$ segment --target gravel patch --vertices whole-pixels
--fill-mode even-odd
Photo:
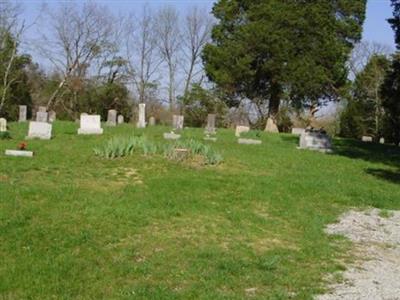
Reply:
[[[329,286],[330,292],[324,295],[317,296],[316,299],[321,300],[326,300],[343,299],[347,300],[366,299],[377,300],[381,299],[390,300],[400,300],[400,211],[387,211],[387,217],[383,217],[378,209],[372,209],[364,212],[350,211],[342,216],[339,223],[329,225],[326,231],[330,234],[338,234],[346,236],[355,243],[357,256],[360,258],[357,262],[347,268],[343,275],[343,282]]]

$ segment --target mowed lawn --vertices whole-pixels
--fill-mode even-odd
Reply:
[[[346,261],[351,260],[349,243],[342,238],[329,236],[323,230],[325,225],[335,221],[341,213],[353,207],[362,208],[370,206],[386,209],[400,209],[400,148],[347,140],[335,140],[335,154],[326,154],[296,149],[297,137],[286,134],[262,134],[263,145],[238,145],[233,130],[218,129],[218,142],[209,144],[223,155],[224,162],[217,166],[202,166],[192,162],[174,162],[161,157],[136,155],[111,160],[95,157],[92,148],[102,145],[113,136],[146,135],[149,139],[163,143],[162,134],[170,129],[160,126],[139,130],[128,124],[113,128],[106,128],[103,136],[77,136],[77,124],[71,122],[56,122],[53,127],[53,139],[49,141],[28,141],[28,148],[36,153],[34,158],[5,157],[5,149],[14,149],[27,133],[27,124],[10,123],[12,140],[0,140],[0,299],[228,299],[308,299],[324,290],[325,280],[330,273],[343,269]],[[202,140],[203,129],[185,129],[182,137]]]

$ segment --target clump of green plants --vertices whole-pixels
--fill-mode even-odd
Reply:
[[[157,153],[157,146],[153,143],[142,136],[130,136],[128,137],[116,137],[112,138],[104,145],[93,149],[96,156],[97,155],[106,158],[112,158],[110,159],[131,155],[135,152],[140,152],[143,154],[148,155]]]
[[[168,145],[164,150],[164,155],[169,158],[175,160],[182,160],[188,158],[198,157],[202,157],[205,164],[210,165],[216,165],[222,162],[223,160],[222,156],[208,145],[207,145],[195,140],[191,139],[189,140],[181,140],[172,145]]]
[[[11,139],[11,133],[10,135],[9,131],[3,131],[5,132],[0,132],[0,139],[2,140],[7,139]]]
[[[252,130],[248,132],[244,132],[240,134],[241,139],[242,138],[255,139],[260,139],[262,135],[262,131],[260,130]]]

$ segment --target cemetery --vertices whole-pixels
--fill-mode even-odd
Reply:
[[[55,1],[40,5],[34,1],[0,1],[0,299],[231,299],[400,300],[400,0],[302,1],[263,0],[259,1],[220,0],[192,1]],[[385,37],[390,46],[379,43]]]

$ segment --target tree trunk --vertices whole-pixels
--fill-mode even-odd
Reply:
[[[277,83],[273,83],[271,87],[271,93],[268,110],[268,118],[272,118],[276,123],[278,113],[279,111],[280,102],[282,90],[280,85]]]

